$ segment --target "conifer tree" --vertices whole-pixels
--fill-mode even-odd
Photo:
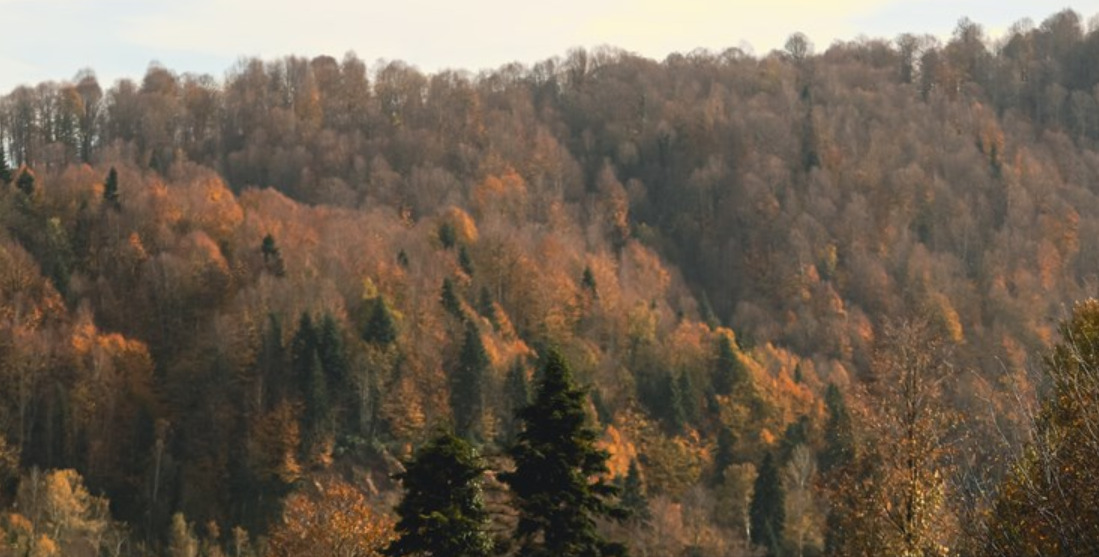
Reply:
[[[500,476],[516,496],[519,516],[516,536],[520,544],[520,554],[531,557],[570,556],[574,555],[593,556],[626,555],[624,545],[608,542],[596,531],[595,519],[602,517],[625,519],[625,512],[610,501],[619,490],[605,481],[607,453],[596,447],[597,432],[587,423],[585,392],[575,385],[567,364],[560,354],[551,350],[547,357],[534,402],[519,412],[524,427],[508,451],[515,463],[515,470]]]
[[[841,468],[849,463],[854,456],[854,440],[851,421],[843,395],[834,383],[829,383],[824,396],[828,414],[823,433],[825,445],[819,457],[820,470],[825,473]]]
[[[483,409],[484,385],[485,378],[490,362],[476,326],[471,322],[466,325],[465,336],[456,371],[451,377],[451,402],[457,433],[465,438],[472,435]]]
[[[487,319],[493,324],[494,328],[498,328],[498,323],[496,322],[495,307],[491,294],[487,286],[482,286],[479,297],[478,304],[478,313]]]
[[[120,210],[120,196],[118,190],[118,177],[116,169],[112,166],[109,171],[104,183],[104,189],[103,198],[110,206],[116,210]]]
[[[767,548],[770,555],[775,555],[781,550],[785,520],[785,495],[779,473],[779,469],[771,453],[766,453],[754,485],[754,491],[749,511],[751,538],[753,543]]]
[[[32,172],[27,167],[23,167],[16,182],[16,184],[20,191],[27,196],[31,196],[33,194],[35,187],[35,178]]]
[[[459,437],[449,433],[441,433],[418,451],[402,473],[394,477],[402,483],[405,494],[395,510],[399,518],[395,528],[399,538],[390,544],[383,554],[391,556],[416,556],[479,557],[492,555],[493,544],[487,532],[488,516],[483,503],[481,480],[485,467],[473,447]]]
[[[521,361],[516,361],[505,377],[504,392],[505,402],[502,406],[505,414],[502,418],[503,428],[503,440],[507,443],[513,442],[518,431],[519,426],[518,411],[530,404],[531,393],[526,370]]]
[[[395,323],[390,309],[383,296],[378,296],[374,303],[372,312],[363,333],[363,340],[369,343],[380,346],[385,347],[394,343],[397,338],[397,332]]]
[[[593,297],[597,297],[597,284],[590,266],[585,266],[581,280],[581,286],[590,292]]]
[[[472,277],[474,273],[474,270],[472,260],[465,245],[459,247],[458,256],[458,261],[460,267],[466,275]]]
[[[330,405],[337,405],[337,408],[330,407],[325,409],[325,414],[330,416],[350,406],[352,391],[348,358],[340,328],[334,317],[329,314],[325,314],[318,333],[317,344],[318,357],[323,371],[324,382]]]
[[[439,239],[444,249],[449,249],[453,248],[457,240],[457,233],[453,225],[447,221],[439,225],[437,233]]]
[[[271,234],[266,234],[262,240],[261,249],[265,265],[270,272],[276,276],[280,277],[285,275],[285,265],[280,251],[274,238]]]
[[[461,303],[456,291],[453,281],[448,276],[443,282],[440,299],[445,310],[460,319],[464,319]]]
[[[745,381],[745,371],[734,351],[732,343],[728,335],[718,335],[717,357],[712,380],[714,392],[719,395],[729,395],[733,393],[734,388]]]
[[[722,426],[718,433],[717,444],[714,459],[714,471],[713,484],[716,485],[723,482],[726,469],[730,466],[735,463],[735,447],[737,439],[732,430],[726,426]]]
[[[631,459],[626,477],[624,481],[621,499],[621,504],[631,520],[644,523],[649,521],[651,517],[648,498],[636,459]]]

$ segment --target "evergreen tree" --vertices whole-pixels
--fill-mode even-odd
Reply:
[[[754,485],[754,491],[749,510],[751,539],[753,543],[766,547],[771,555],[777,554],[780,550],[783,538],[785,518],[785,495],[779,474],[779,468],[771,453],[766,453]]]
[[[651,518],[649,503],[636,459],[631,459],[626,477],[624,481],[621,499],[622,508],[626,511],[631,519],[638,522],[648,522]]]
[[[589,265],[584,267],[581,282],[581,286],[592,294],[593,297],[597,297],[597,285],[592,271]]]
[[[274,238],[271,234],[266,234],[263,239],[261,245],[261,250],[266,268],[273,274],[280,277],[285,275],[285,265],[278,247]]]
[[[698,397],[696,396],[694,384],[690,375],[683,369],[676,378],[677,388],[680,394],[684,420],[687,425],[696,426],[699,422],[701,410]]]
[[[474,273],[474,270],[472,260],[465,245],[459,247],[458,256],[458,261],[460,267],[466,275],[472,277]]]
[[[735,435],[730,427],[722,426],[718,434],[717,443],[714,459],[714,471],[713,484],[717,485],[723,482],[726,469],[730,466],[735,463],[735,447],[737,440]]]
[[[461,303],[456,291],[453,281],[449,277],[445,277],[443,283],[441,293],[441,302],[444,308],[449,313],[460,319],[464,319]]]
[[[712,330],[713,330],[720,326],[720,322],[717,318],[710,301],[705,291],[703,291],[701,295],[700,308],[699,308],[701,320]]]
[[[286,353],[282,336],[282,323],[278,315],[271,313],[268,317],[268,323],[261,340],[261,346],[257,362],[260,377],[264,379],[267,392],[265,410],[272,408],[274,404],[286,398],[289,385],[286,370]]]
[[[27,196],[31,196],[33,194],[35,187],[35,178],[32,172],[27,167],[23,167],[16,182],[18,189]]]
[[[302,419],[303,433],[303,447],[308,448],[311,443],[319,440],[328,428],[330,410],[325,373],[318,347],[318,333],[309,314],[304,311],[299,321],[299,326],[291,345],[292,368],[294,373],[300,399],[304,406],[304,413]]]
[[[330,406],[325,409],[325,414],[329,416],[335,415],[339,411],[350,407],[353,391],[350,379],[350,368],[341,330],[335,319],[330,314],[326,314],[323,319],[318,333],[317,344],[318,355],[323,372],[324,382]]]
[[[12,182],[12,170],[8,164],[3,148],[0,148],[0,184],[7,186]]]
[[[712,377],[713,389],[716,394],[726,396],[733,393],[734,388],[746,381],[746,375],[742,365],[735,353],[732,342],[727,334],[718,335],[718,345],[716,362]]]
[[[479,297],[478,304],[478,313],[487,319],[493,324],[494,328],[498,328],[499,324],[497,322],[495,312],[495,306],[490,292],[487,286],[482,286]]]
[[[516,361],[509,371],[505,379],[504,391],[505,403],[503,407],[505,414],[502,418],[504,442],[509,443],[513,442],[518,432],[519,421],[517,415],[518,411],[530,404],[531,393],[526,370],[521,361]]]
[[[854,439],[851,421],[843,395],[834,383],[829,383],[824,396],[828,414],[823,433],[825,445],[819,457],[820,470],[824,473],[839,469],[848,464],[854,458]]]
[[[457,234],[453,225],[447,221],[439,225],[437,235],[444,249],[449,249],[453,248],[457,241]]]
[[[383,296],[378,296],[374,303],[372,312],[363,333],[363,340],[372,344],[384,347],[391,345],[397,340],[398,332],[390,309]]]
[[[403,248],[397,253],[397,261],[399,265],[403,268],[407,269],[409,267],[410,263],[409,257],[407,253]]]
[[[399,537],[383,553],[390,556],[417,556],[478,557],[492,555],[492,542],[487,532],[488,516],[483,503],[481,478],[485,468],[475,451],[467,442],[449,433],[441,433],[418,451],[413,460],[407,463],[405,471],[394,477],[402,483],[405,495],[395,509],[399,519],[395,528]]]
[[[451,402],[457,433],[465,438],[472,435],[483,410],[484,384],[490,361],[476,326],[472,322],[466,324],[466,332],[456,372],[451,376]]]
[[[291,341],[291,366],[299,392],[303,393],[308,390],[308,375],[312,360],[315,356],[317,343],[315,330],[311,316],[306,311],[300,315],[297,329]]]
[[[779,459],[780,465],[784,465],[789,462],[795,448],[799,445],[806,445],[809,443],[810,431],[809,432],[810,425],[808,416],[801,416],[795,421],[787,425],[780,443],[779,452],[780,450]]]
[[[120,210],[120,196],[118,190],[118,178],[116,169],[112,166],[109,171],[104,183],[104,187],[103,200],[116,210]]]
[[[626,555],[624,545],[606,542],[596,530],[595,521],[598,517],[625,518],[624,511],[608,501],[618,492],[615,487],[605,482],[607,453],[596,448],[597,432],[587,423],[585,392],[574,384],[569,368],[559,352],[549,351],[534,402],[519,412],[524,428],[508,451],[515,463],[515,470],[500,476],[513,492],[517,500],[519,519],[516,535],[521,545],[519,554],[530,557]]]

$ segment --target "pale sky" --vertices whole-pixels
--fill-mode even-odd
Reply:
[[[1025,17],[1037,24],[1062,8],[1074,8],[1086,21],[1099,12],[1099,0],[1067,0],[1063,3],[1033,0],[561,0],[550,2],[487,0],[115,0],[0,0],[0,94],[19,84],[71,79],[83,67],[95,70],[105,88],[122,76],[139,80],[153,60],[176,72],[207,73],[219,79],[242,55],[271,59],[290,54],[310,57],[326,53],[338,58],[352,50],[370,65],[380,59],[401,59],[427,72],[448,68],[478,71],[517,61],[527,64],[566,53],[570,47],[612,45],[661,61],[671,52],[687,52],[699,47],[720,51],[730,47],[750,47],[758,55],[780,47],[792,32],[804,32],[821,52],[832,42],[865,36],[891,38],[902,32],[929,33],[947,38],[960,18],[967,15],[994,36]]]

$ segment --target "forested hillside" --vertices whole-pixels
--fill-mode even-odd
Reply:
[[[365,555],[430,553],[556,555],[589,542],[602,555],[684,555],[1069,555],[1099,543],[1099,468],[1088,455],[1099,449],[1099,306],[1095,301],[1099,279],[1099,33],[1068,10],[990,41],[977,23],[963,19],[948,42],[921,35],[833,44],[818,53],[802,34],[765,56],[697,51],[656,61],[606,47],[493,71],[424,73],[399,61],[367,64],[355,56],[242,60],[220,80],[152,65],[140,83],[124,79],[104,89],[90,69],[71,80],[18,87],[0,103],[0,555]],[[546,458],[545,416],[573,416],[574,470],[589,493],[568,541],[550,534],[556,522],[532,518],[546,497],[523,464]],[[425,544],[417,485],[447,485],[448,476],[469,480],[445,507],[475,533],[461,550]]]

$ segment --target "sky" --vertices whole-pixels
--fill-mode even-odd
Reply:
[[[242,56],[272,59],[291,54],[310,57],[324,53],[339,58],[350,50],[368,63],[400,59],[427,72],[449,69],[483,70],[517,61],[527,64],[566,53],[572,47],[610,45],[662,61],[669,53],[704,48],[719,51],[735,46],[760,55],[781,47],[791,32],[804,32],[821,52],[835,40],[853,40],[860,36],[892,38],[903,32],[928,33],[947,38],[963,15],[982,25],[991,37],[1002,33],[1014,23],[1027,17],[1037,24],[1060,9],[1072,8],[1087,21],[1099,13],[1099,0],[1067,0],[1063,3],[1034,0],[567,0],[533,2],[492,0],[145,0],[0,0],[0,93],[22,84],[70,80],[83,68],[93,68],[104,87],[123,77],[139,80],[153,61],[179,73],[208,74],[220,79]]]

